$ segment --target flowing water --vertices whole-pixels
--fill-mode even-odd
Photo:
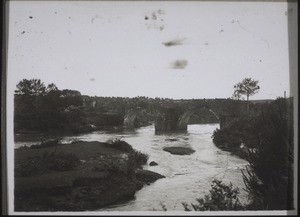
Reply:
[[[177,133],[155,134],[154,125],[143,127],[134,131],[110,132],[100,131],[74,136],[69,136],[63,137],[63,142],[69,142],[75,139],[87,141],[98,141],[105,142],[117,138],[121,139],[129,143],[133,148],[149,155],[149,162],[154,161],[159,164],[156,166],[145,166],[144,169],[151,170],[167,177],[163,179],[160,179],[153,183],[145,186],[135,194],[135,198],[124,203],[100,209],[100,211],[144,211],[163,210],[163,206],[169,210],[183,210],[182,202],[195,203],[195,199],[203,196],[208,193],[213,179],[219,179],[226,183],[232,183],[234,187],[239,187],[242,202],[246,202],[246,193],[242,189],[244,186],[241,171],[247,164],[246,161],[225,151],[220,150],[213,144],[211,136],[214,130],[219,127],[219,124],[202,124],[200,125],[189,125],[187,133]],[[190,147],[196,151],[190,155],[173,155],[163,150],[164,147],[171,147],[173,146]],[[16,148],[25,144],[30,144],[30,141],[22,142],[16,140]]]

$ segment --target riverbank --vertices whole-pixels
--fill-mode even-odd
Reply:
[[[147,163],[147,156],[140,152],[134,150],[128,143],[119,140],[112,143],[90,142],[77,141],[70,144],[53,144],[48,147],[43,147],[21,148],[15,150],[15,211],[78,211],[93,210],[133,198],[136,191],[140,190],[144,184],[149,184],[165,176],[152,172],[142,170],[142,164]]]
[[[294,183],[294,133],[293,98],[279,98],[269,104],[265,104],[258,110],[256,115],[247,115],[239,117],[237,120],[224,128],[215,130],[213,134],[213,141],[218,148],[229,151],[247,160],[249,165],[243,173],[243,179],[247,190],[251,199],[246,209],[253,210],[289,210],[293,209],[294,197],[293,199]]]
[[[254,135],[254,130],[253,125],[255,122],[257,117],[249,116],[241,116],[236,120],[228,126],[221,129],[216,129],[213,133],[212,139],[214,144],[221,150],[230,152],[230,153],[246,160],[248,154],[247,149],[254,148],[254,144],[257,144],[257,139]]]

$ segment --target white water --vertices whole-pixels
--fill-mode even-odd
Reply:
[[[231,182],[234,187],[239,187],[241,194],[242,202],[246,202],[246,193],[242,189],[244,186],[242,176],[240,170],[247,165],[246,161],[219,149],[213,144],[211,136],[214,130],[219,127],[219,124],[205,124],[201,125],[189,125],[187,133],[172,133],[156,135],[155,134],[153,125],[138,129],[134,132],[110,133],[100,131],[81,135],[64,137],[62,141],[67,142],[76,139],[87,141],[99,141],[103,142],[117,138],[121,139],[127,142],[136,149],[148,154],[150,157],[148,162],[154,161],[158,163],[158,166],[145,166],[144,169],[152,170],[166,176],[166,178],[157,180],[156,182],[144,187],[135,194],[135,199],[122,204],[112,206],[99,210],[104,211],[145,211],[162,210],[162,204],[166,207],[168,211],[175,210],[183,210],[182,202],[195,203],[195,199],[204,196],[210,188],[211,182],[214,178],[221,180],[226,183]],[[195,150],[194,154],[181,156],[179,155],[173,155],[163,150],[162,148],[172,146],[190,147]],[[22,145],[22,142],[16,142],[16,147]],[[176,139],[176,141],[170,141],[167,139]]]

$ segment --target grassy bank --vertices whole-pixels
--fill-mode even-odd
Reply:
[[[112,143],[88,142],[79,141],[69,144],[55,144],[53,143],[39,147],[23,148],[15,150],[15,211],[76,211],[93,210],[125,200],[132,199],[136,191],[142,188],[145,183],[150,184],[144,181],[146,176],[151,177],[156,177],[153,181],[164,176],[159,176],[155,173],[144,173],[140,179],[141,166],[147,163],[148,156],[133,149],[130,145],[123,141],[116,141]]]

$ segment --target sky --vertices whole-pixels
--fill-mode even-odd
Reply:
[[[250,99],[273,99],[284,95],[284,90],[289,95],[290,90],[287,18],[287,3],[283,2],[194,2],[169,1],[162,2],[128,1],[124,2],[96,1],[9,1],[9,12],[8,59],[7,77],[10,90],[14,90],[18,82],[24,79],[40,78],[45,84],[54,83],[60,89],[70,89],[79,90],[81,94],[93,96],[114,96],[129,97],[142,96],[180,99],[203,98],[227,98],[232,96],[234,85],[247,77],[258,80],[261,90]]]

